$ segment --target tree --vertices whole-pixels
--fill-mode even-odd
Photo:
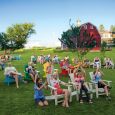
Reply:
[[[26,23],[22,24],[18,24],[12,25],[10,28],[9,26],[6,32],[7,37],[9,41],[9,47],[14,50],[17,49],[23,48],[27,41],[27,38],[29,38],[31,34],[35,33],[35,30],[33,29],[34,25],[30,23]]]
[[[115,48],[115,38],[113,38],[113,45]]]
[[[9,43],[8,45],[9,40],[7,39],[7,35],[4,33],[0,33],[0,49],[5,50],[9,48]]]
[[[79,27],[75,27],[71,26],[71,29],[68,30],[62,33],[62,35],[61,39],[59,39],[62,43],[66,45],[69,49],[76,49],[77,47],[77,43],[79,36],[78,38],[79,34]]]
[[[113,32],[115,32],[115,25],[111,25],[110,27],[110,31]]]
[[[99,27],[99,31],[102,32],[105,30],[104,25],[102,23]]]

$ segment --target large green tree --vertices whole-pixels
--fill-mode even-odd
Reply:
[[[34,25],[31,23],[26,23],[22,24],[18,24],[12,25],[10,28],[9,26],[6,32],[7,37],[9,41],[9,46],[10,48],[16,50],[14,49],[18,49],[23,48],[26,43],[28,38],[29,38],[31,34],[35,33]]]
[[[71,29],[68,30],[62,33],[62,35],[61,39],[59,39],[62,43],[66,45],[69,49],[73,49],[77,48],[77,43],[79,36],[78,38],[79,34],[79,27],[75,27],[71,26]]]
[[[110,31],[113,32],[115,32],[115,25],[111,25],[110,27]]]
[[[61,39],[59,39],[62,43],[66,45],[69,49],[84,48],[92,48],[96,45],[96,41],[94,40],[92,35],[91,35],[86,31],[83,32],[82,41],[81,39],[80,32],[80,28],[79,27],[75,27],[71,26],[71,29],[70,29],[65,32],[63,32]]]
[[[102,32],[106,29],[105,28],[103,24],[102,23],[99,27],[99,31]]]
[[[0,49],[4,50],[9,49],[9,43],[8,45],[9,41],[7,38],[7,35],[6,34],[2,32],[1,34],[0,32]]]
[[[113,45],[115,48],[115,38],[113,38]]]

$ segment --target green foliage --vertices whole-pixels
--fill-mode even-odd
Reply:
[[[111,25],[110,27],[110,31],[113,32],[115,32],[115,25]]]
[[[113,38],[113,43],[115,48],[115,38]]]
[[[0,33],[0,49],[5,50],[9,48],[8,42],[10,41],[7,39],[7,35],[4,33]]]
[[[96,45],[96,41],[94,39],[93,41],[93,36],[89,35],[91,34],[86,31],[84,31],[83,34],[82,38],[83,38],[81,42],[78,47],[81,48],[90,48],[90,49],[94,47]],[[90,44],[89,42],[90,40]],[[79,42],[79,41],[78,40],[78,42]]]
[[[104,40],[101,44],[101,51],[105,51],[105,50],[107,46],[107,44]]]
[[[101,44],[101,61],[102,63],[105,56],[105,53],[107,45],[107,44],[104,40]]]
[[[105,30],[104,25],[102,23],[99,27],[99,31],[102,32]]]
[[[71,26],[71,29],[70,29],[65,32],[64,31],[60,40],[63,44],[64,44],[70,49],[76,49],[77,47],[77,43],[76,45],[79,34],[79,27],[75,27]]]
[[[25,43],[27,42],[27,38],[29,38],[31,34],[35,33],[35,30],[33,29],[34,25],[30,23],[26,23],[22,24],[18,24],[12,25],[10,28],[9,26],[6,32],[7,36],[7,37],[9,41],[9,44],[10,48],[14,50],[17,49],[23,48]]]
[[[113,101],[109,102],[105,99],[105,96],[99,96],[98,100],[97,98],[96,100],[95,95],[93,95],[93,104],[90,104],[85,101],[84,100],[84,104],[80,104],[76,99],[76,96],[73,96],[72,101],[69,108],[65,108],[61,106],[61,104],[55,107],[54,100],[49,101],[49,106],[43,108],[36,105],[35,106],[34,97],[33,99],[34,92],[33,90],[34,84],[33,82],[29,82],[28,84],[21,83],[19,84],[20,86],[18,90],[15,86],[15,84],[11,84],[10,87],[3,83],[4,77],[4,71],[0,71],[0,115],[77,115],[114,115],[115,111],[114,106],[115,108],[115,76],[115,69],[109,69],[101,68],[104,74],[103,79],[106,79],[112,81],[112,85],[111,94],[112,100]],[[22,59],[22,60],[17,61],[17,60],[12,61],[12,63],[18,70],[20,72],[24,73],[24,65],[29,61],[32,54],[33,54],[33,50],[25,50],[23,54],[23,52],[16,53],[19,55],[21,55]],[[70,51],[66,52],[56,52],[57,55],[61,58],[66,57],[64,56],[69,55],[70,59],[70,60],[75,57],[76,57],[76,54]],[[100,57],[100,52],[88,52],[86,56],[92,63],[94,57],[96,56]],[[114,61],[115,63],[115,48],[112,49],[114,50],[105,53],[107,57],[108,56],[111,57]],[[88,72],[93,71],[95,70],[92,68],[87,68],[86,71],[86,81],[90,82]],[[44,75],[43,71],[43,67],[41,64],[37,63],[37,70],[39,70],[41,75]],[[43,55],[49,54],[54,55],[56,54],[52,51],[47,51],[49,50],[43,52],[42,51]],[[64,81],[68,81],[69,79],[69,77],[60,77],[60,79]],[[45,95],[47,95],[51,93],[49,89],[45,89],[44,91]],[[39,55],[41,54],[41,50],[35,50],[34,54]],[[59,67],[60,68],[58,64],[54,64],[55,68],[59,69],[59,73],[60,71]]]

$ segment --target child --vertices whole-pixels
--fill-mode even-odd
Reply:
[[[68,98],[70,94],[69,91],[67,89],[63,89],[60,87],[60,82],[61,84],[66,85],[64,82],[61,82],[59,81],[59,79],[57,78],[57,73],[55,73],[52,75],[52,79],[50,80],[51,86],[52,86],[58,89],[56,90],[57,92],[56,92],[57,94],[65,94],[65,96],[64,96],[64,102],[62,104],[63,107],[69,107],[69,104],[68,104]],[[55,93],[55,92],[54,93]]]
[[[44,83],[43,85],[42,80],[41,78],[37,78],[36,81],[36,82],[34,86],[34,97],[36,104],[38,104],[40,106],[47,106],[48,104],[48,102],[47,102],[43,93],[42,89],[45,87],[46,83]]]
[[[83,84],[84,80],[84,75],[83,77],[82,73],[78,72],[80,73],[74,73],[74,78],[76,85],[76,89],[80,90],[81,88],[81,81]]]
[[[90,98],[88,92],[88,88],[89,90],[87,83],[85,81],[85,75],[84,71],[82,67],[79,68],[82,70],[78,70],[77,73],[74,73],[74,78],[76,85],[76,89],[80,91],[79,98],[80,103],[83,103],[83,99],[82,92],[84,91],[86,95],[86,98],[89,103],[93,103],[92,102]],[[75,71],[74,70],[74,72],[75,72]]]

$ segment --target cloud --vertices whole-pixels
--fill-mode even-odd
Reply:
[[[33,36],[35,37],[30,38],[25,46],[25,48],[39,47],[43,47],[41,46],[45,47],[43,46],[48,47],[56,47],[61,46],[61,44],[59,40],[58,41],[58,37],[56,33],[55,32],[51,32],[51,35],[50,33],[48,37],[44,36],[42,36],[46,38],[40,38],[37,36]]]

